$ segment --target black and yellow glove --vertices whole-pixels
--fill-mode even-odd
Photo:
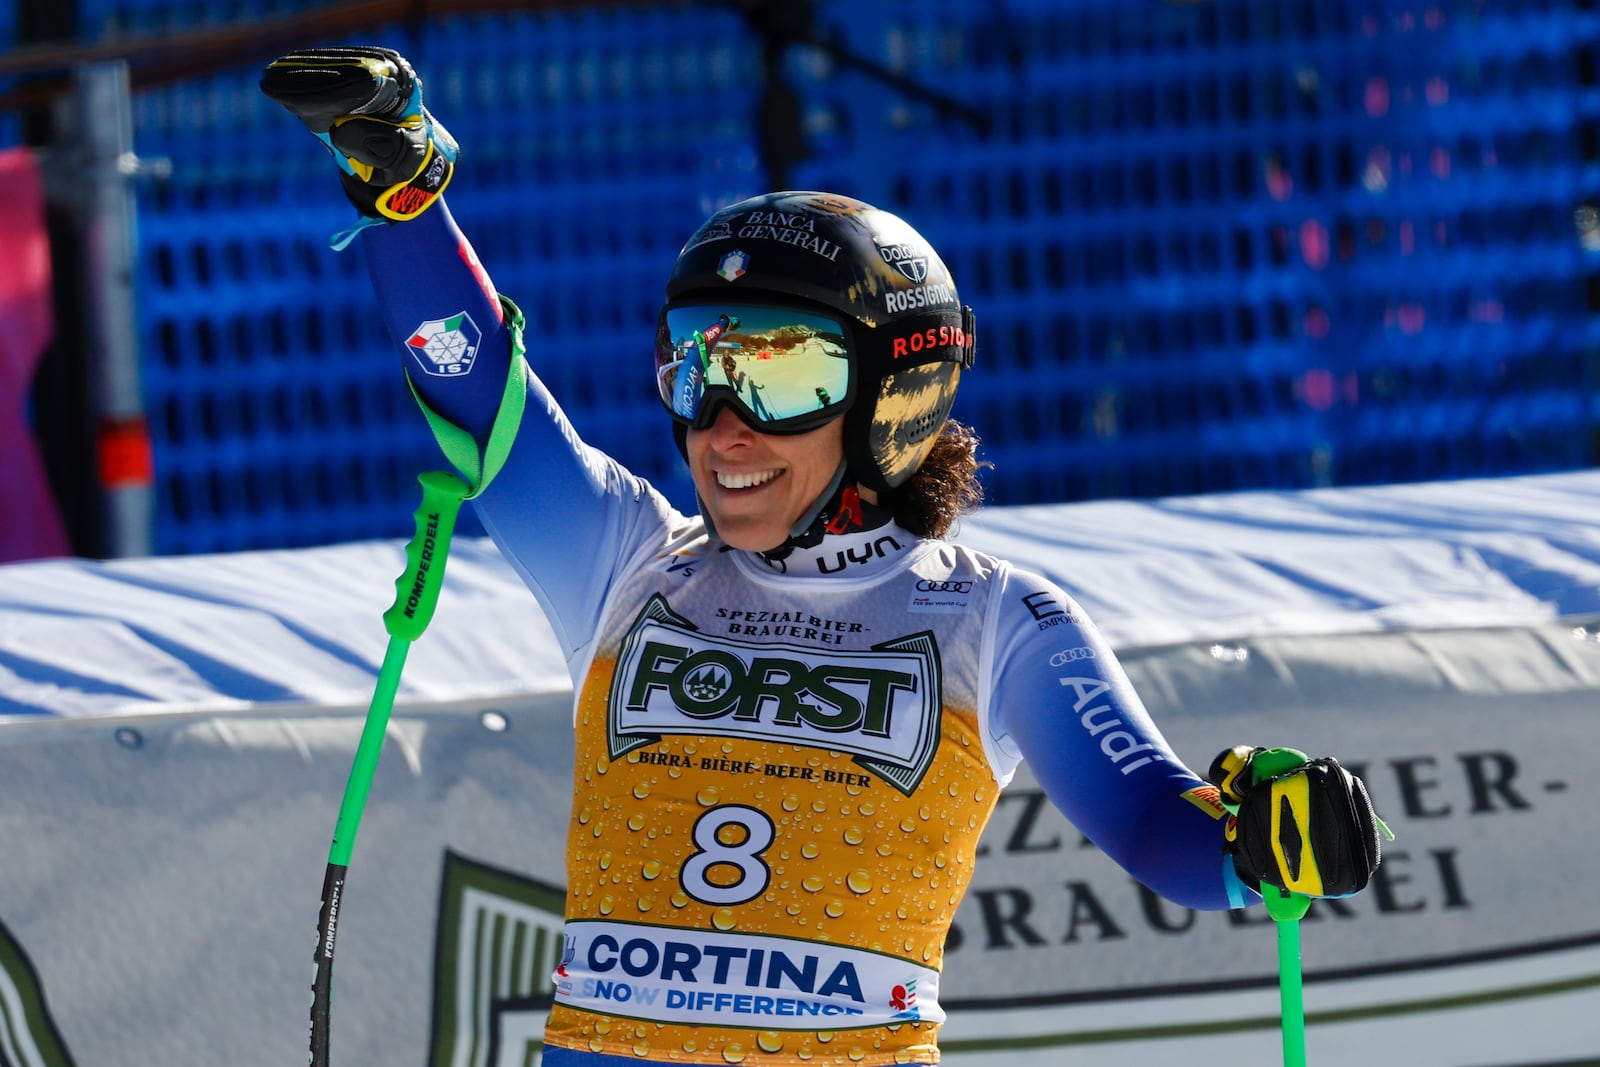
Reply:
[[[405,58],[392,49],[377,47],[309,48],[279,57],[266,67],[260,81],[260,90],[299,118],[327,147],[339,164],[345,193],[365,219],[403,221],[421,214],[439,198],[453,175],[459,150],[455,141],[422,105],[422,83]]]
[[[1239,745],[1223,752],[1213,761],[1207,777],[1220,789],[1224,803],[1237,814],[1227,822],[1225,847],[1241,880],[1259,891],[1264,884],[1309,897],[1349,896],[1366,887],[1381,860],[1380,831],[1388,831],[1375,812],[1363,782],[1329,757],[1310,760],[1300,751],[1285,748],[1265,749]]]

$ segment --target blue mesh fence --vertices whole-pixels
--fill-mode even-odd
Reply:
[[[18,31],[15,4],[2,4],[0,8],[0,54],[13,49],[17,44]],[[16,114],[8,112],[0,112],[0,148],[13,147],[22,142],[21,125]],[[16,88],[17,82],[15,78],[0,78],[0,93],[6,93]]]
[[[979,364],[964,381],[956,410],[983,434],[990,500],[1002,503],[1397,481],[1561,469],[1594,463],[1600,430],[1600,360],[1595,326],[1600,18],[1587,4],[1301,0],[1175,4],[1157,0],[908,0],[869,4],[819,2],[817,27],[839,50],[791,49],[782,69],[797,89],[809,157],[792,167],[789,184],[855,194],[904,215],[942,251],[979,320]],[[137,150],[173,160],[173,179],[140,193],[141,341],[156,450],[158,551],[175,552],[312,543],[409,533],[415,471],[439,464],[373,308],[359,255],[329,253],[325,238],[350,220],[327,159],[295,124],[255,91],[259,64],[135,97]],[[693,498],[649,379],[649,350],[662,283],[678,247],[710,209],[768,187],[760,153],[761,46],[744,19],[723,5],[676,4],[564,14],[455,15],[382,36],[416,61],[433,107],[465,147],[450,203],[499,286],[529,312],[534,362],[585,435],[688,507]],[[297,7],[80,0],[85,24],[107,33],[192,27]],[[871,75],[874,65],[942,94],[986,123]]]

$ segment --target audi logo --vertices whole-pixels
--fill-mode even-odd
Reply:
[[[1049,662],[1051,666],[1056,667],[1063,666],[1067,663],[1081,659],[1094,659],[1095,651],[1088,647],[1077,647],[1070,649],[1059,651],[1051,656]]]
[[[936,581],[923,579],[916,582],[916,589],[921,592],[940,593],[953,593],[964,594],[970,592],[974,583],[970,580],[952,580]]]

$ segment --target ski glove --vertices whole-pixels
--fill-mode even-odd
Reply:
[[[266,66],[260,81],[260,90],[299,118],[328,148],[339,165],[346,195],[365,219],[402,221],[417,216],[437,200],[454,174],[458,144],[422,105],[422,83],[406,59],[392,49],[365,46],[312,48],[283,55]]]
[[[1388,831],[1375,812],[1363,782],[1330,756],[1312,760],[1296,749],[1266,749],[1239,745],[1220,753],[1207,774],[1235,815],[1226,822],[1224,846],[1241,880],[1259,892],[1263,884],[1310,897],[1335,897],[1353,895],[1366,886],[1381,860],[1379,830]]]

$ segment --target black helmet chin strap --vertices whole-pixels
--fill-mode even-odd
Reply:
[[[829,485],[813,504],[806,510],[792,527],[786,540],[774,548],[758,553],[765,557],[776,560],[784,558],[796,547],[811,547],[819,543],[827,531],[827,525],[841,509],[840,504],[846,488],[844,484],[848,464],[842,460]],[[710,513],[701,497],[696,493],[696,504],[709,533],[720,538]]]
[[[803,513],[792,527],[786,540],[775,548],[758,553],[768,560],[777,561],[784,559],[796,548],[808,548],[819,544],[827,532],[827,527],[831,519],[841,510],[840,505],[846,490],[854,490],[854,484],[846,486],[847,462],[842,459],[828,486],[813,504]]]

